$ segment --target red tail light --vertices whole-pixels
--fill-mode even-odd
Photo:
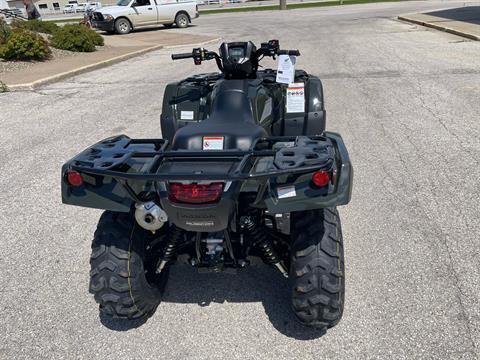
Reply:
[[[201,204],[206,204],[218,202],[223,191],[224,183],[220,182],[216,182],[208,184],[192,184],[170,183],[169,187],[169,200],[176,203]]]
[[[312,181],[315,186],[319,187],[323,187],[327,185],[330,181],[330,176],[328,172],[322,171],[316,171],[312,176]]]
[[[83,185],[83,179],[82,175],[78,172],[74,170],[70,170],[66,172],[66,177],[68,184],[74,187],[78,187],[82,185]]]

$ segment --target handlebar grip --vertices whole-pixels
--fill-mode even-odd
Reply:
[[[285,55],[296,56],[300,56],[300,54],[299,50],[278,50],[277,54],[280,55]]]
[[[181,53],[179,54],[172,54],[171,56],[172,60],[186,59],[194,57],[192,53]]]

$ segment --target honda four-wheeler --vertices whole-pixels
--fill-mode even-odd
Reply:
[[[198,48],[189,53],[172,55],[172,59],[193,58],[196,65],[208,60],[215,60],[221,72],[193,76],[166,86],[160,123],[163,138],[134,139],[121,135],[105,139],[88,148],[66,163],[62,169],[62,197],[63,203],[106,210],[100,218],[92,245],[90,290],[103,313],[118,318],[135,319],[151,315],[159,305],[170,267],[175,261],[195,267],[201,272],[239,271],[260,258],[280,272],[290,282],[292,310],[301,323],[324,330],[339,322],[344,308],[344,256],[341,226],[337,206],[347,204],[351,198],[353,171],[345,145],[340,135],[325,131],[325,114],[322,84],[318,78],[298,70],[294,72],[294,83],[286,84],[276,82],[277,70],[258,70],[261,58],[279,56],[283,62],[301,54],[296,50],[280,50],[278,41],[272,40],[258,48],[251,42],[223,43],[217,53]]]

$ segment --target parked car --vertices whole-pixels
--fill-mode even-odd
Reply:
[[[193,19],[199,16],[198,8],[196,0],[183,0],[177,1],[173,0],[119,0],[116,6],[109,6],[93,13],[93,26],[97,28],[111,33],[115,32],[119,34],[127,34],[133,29],[162,24],[167,27],[171,27],[175,24],[178,28],[186,28]]]
[[[64,14],[69,13],[74,13],[76,12],[77,4],[66,4],[63,9],[63,12]]]
[[[79,3],[77,6],[76,10],[75,10],[77,13],[81,12],[85,12],[88,5],[88,3]]]
[[[97,10],[101,8],[102,8],[102,4],[99,2],[89,2],[91,3],[87,3],[85,10],[86,11],[92,10],[93,11]]]

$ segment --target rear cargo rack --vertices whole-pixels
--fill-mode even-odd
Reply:
[[[109,176],[119,181],[124,182],[129,180],[152,181],[193,180],[221,180],[228,181],[258,179],[266,179],[283,175],[301,174],[321,170],[330,170],[333,166],[335,154],[340,151],[340,157],[348,161],[348,154],[338,147],[338,143],[335,138],[340,136],[330,132],[325,136],[311,136],[303,139],[317,144],[316,150],[321,155],[307,161],[299,155],[292,156],[293,165],[286,168],[279,166],[272,161],[268,168],[260,171],[253,167],[254,160],[268,157],[275,158],[280,149],[273,149],[276,144],[284,143],[292,145],[300,142],[298,137],[271,137],[258,139],[248,151],[233,150],[209,150],[201,151],[167,150],[169,141],[161,139],[131,139],[125,135],[115,136],[102,141],[85,150],[69,162],[70,169],[92,175]],[[219,174],[205,173],[201,171],[183,172],[162,172],[162,167],[167,163],[180,161],[223,161],[232,162],[232,167],[225,173]],[[301,147],[289,147],[290,153]],[[334,145],[337,151],[332,150]]]
[[[153,192],[158,193],[164,192],[162,182],[175,181],[233,181],[252,180],[258,182],[260,186],[259,195],[270,213],[280,213],[343,205],[350,201],[352,188],[353,171],[345,145],[340,135],[324,131],[323,136],[299,137],[269,137],[256,140],[248,151],[232,150],[215,150],[195,151],[173,150],[168,142],[162,139],[131,139],[124,135],[108,138],[88,148],[62,166],[62,201],[67,204],[125,212],[131,211],[133,204],[150,201]],[[326,193],[324,189],[315,189],[310,186],[311,174],[319,170],[331,172],[333,182]],[[83,175],[84,186],[75,187],[68,183],[67,176],[69,170],[75,170]],[[296,196],[284,198],[280,198],[278,188],[289,184],[295,188]]]

